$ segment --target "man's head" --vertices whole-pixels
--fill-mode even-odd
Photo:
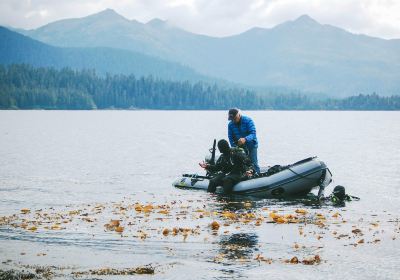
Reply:
[[[342,201],[343,200],[344,200],[346,196],[345,189],[343,186],[339,185],[334,188],[333,193],[338,199]]]
[[[230,120],[236,123],[239,123],[241,115],[241,113],[239,109],[237,108],[231,108],[228,112],[228,120]]]
[[[229,143],[224,139],[220,139],[222,140],[219,140],[217,145],[219,150],[222,154],[225,154],[230,153],[230,148]]]

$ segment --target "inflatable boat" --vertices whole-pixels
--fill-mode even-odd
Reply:
[[[253,196],[267,198],[294,197],[297,196],[303,196],[309,193],[314,187],[319,187],[318,196],[322,196],[325,188],[332,182],[332,174],[324,162],[320,161],[317,157],[311,157],[290,165],[284,166],[276,165],[269,168],[263,168],[261,173],[256,176],[248,178],[236,184],[233,188],[233,194]],[[205,176],[194,174],[184,174],[173,182],[173,186],[179,188],[207,190],[209,182],[212,176]],[[221,188],[217,188],[217,192],[221,192]]]

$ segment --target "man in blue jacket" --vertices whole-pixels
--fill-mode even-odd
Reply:
[[[228,120],[230,120],[228,127],[228,135],[231,146],[234,147],[238,146],[243,148],[247,151],[250,158],[252,162],[255,172],[259,174],[260,170],[258,163],[257,154],[258,142],[256,134],[256,130],[255,125],[252,119],[246,116],[242,115],[238,108],[231,108],[228,113]]]

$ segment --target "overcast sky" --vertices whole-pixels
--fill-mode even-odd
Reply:
[[[303,14],[307,14],[321,23],[334,25],[356,33],[360,33],[383,38],[400,38],[400,0],[64,0],[0,0],[0,25],[29,29],[35,28],[60,19],[82,17],[110,8],[127,18],[145,22],[153,18],[160,18],[189,31],[214,36],[225,36],[240,33],[255,26],[264,27],[272,27],[285,21],[294,19]]]

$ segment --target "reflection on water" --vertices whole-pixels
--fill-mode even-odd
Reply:
[[[226,236],[222,236],[219,242],[220,249],[219,252],[224,255],[227,259],[231,260],[246,259],[252,258],[254,253],[258,250],[258,238],[257,234],[253,233],[236,233]]]
[[[220,203],[219,207],[223,210],[235,211],[240,210],[256,209],[266,207],[309,207],[313,209],[317,209],[333,207],[346,207],[346,201],[341,202],[333,203],[328,197],[322,200],[318,199],[317,195],[310,193],[308,195],[282,199],[283,198],[265,199],[261,198],[252,196],[238,195],[215,195],[215,199]]]

